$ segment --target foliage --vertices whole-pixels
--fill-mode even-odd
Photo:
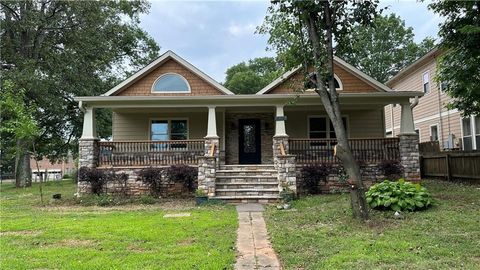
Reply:
[[[327,181],[326,177],[332,172],[332,166],[328,164],[312,164],[302,168],[302,181],[301,186],[303,190],[307,191],[308,194],[318,194],[319,192],[318,188],[320,181],[326,182]]]
[[[430,4],[428,7],[445,19],[440,25],[439,35],[442,40],[440,47],[443,52],[437,67],[436,79],[439,84],[443,83],[446,84],[446,91],[453,99],[449,105],[452,108],[456,108],[461,111],[465,115],[480,115],[480,51],[479,47],[480,41],[480,1],[437,1]]]
[[[248,61],[248,63],[242,62],[227,69],[226,74],[226,80],[224,84],[226,88],[237,94],[254,94],[260,90],[281,75],[282,71],[283,70],[278,62],[273,57],[264,57],[260,58],[255,58]]]
[[[37,125],[43,127],[38,142],[38,155],[55,161],[79,150],[75,141],[81,136],[82,122],[82,115],[73,97],[78,96],[98,95],[106,91],[131,72],[151,61],[157,56],[159,48],[151,37],[139,27],[140,15],[148,11],[149,5],[145,0],[123,1],[51,1],[45,0],[33,1],[1,1],[0,18],[0,27],[2,31],[0,42],[0,51],[2,66],[2,80],[14,82],[15,90],[24,89],[24,97],[21,103],[26,107],[32,109],[34,119]],[[109,122],[111,118],[109,110],[97,110],[99,135],[105,137],[111,134]],[[11,147],[15,145],[15,137],[2,137],[3,143]]]
[[[115,169],[110,169],[112,170],[106,172],[106,179],[107,183],[109,182],[113,183],[118,187],[115,192],[117,196],[118,195],[125,197],[127,197],[129,191],[128,186],[128,174],[124,173],[120,173],[118,174],[113,170]]]
[[[80,182],[84,181],[89,183],[90,184],[92,193],[96,195],[99,195],[104,193],[104,187],[109,177],[105,172],[104,170],[96,168],[82,167],[80,167],[78,171],[78,181]]]
[[[425,187],[423,187],[419,184],[415,184],[407,182],[403,179],[394,182],[386,180],[380,183],[374,185],[366,192],[367,202],[371,208],[383,210],[404,211],[413,211],[425,209],[431,206],[433,202],[432,196]]]
[[[142,204],[154,204],[158,201],[152,196],[148,195],[143,195],[139,197],[139,202]]]
[[[295,194],[291,189],[287,187],[283,187],[282,190],[279,195],[281,200],[286,203],[288,203],[294,200],[295,198]]]
[[[37,183],[33,183],[33,188],[17,189],[10,183],[2,182],[0,196],[1,221],[0,264],[2,269],[36,269],[40,268],[55,269],[230,269],[235,261],[235,244],[237,224],[237,213],[231,205],[210,207],[194,208],[192,199],[159,200],[158,204],[149,206],[137,204],[100,209],[96,207],[74,205],[70,203],[74,198],[76,185],[68,180],[59,183],[49,182],[44,184],[45,198],[51,198],[53,194],[62,193],[62,200],[52,200],[47,207],[38,208],[39,199],[35,194],[38,188]],[[162,217],[167,213],[177,213],[188,212],[193,216],[188,218],[172,219]],[[93,196],[96,200],[100,196]]]
[[[419,44],[415,43],[414,38],[413,27],[405,27],[405,22],[399,17],[392,13],[388,15],[377,15],[371,25],[355,25],[348,34],[348,38],[343,39],[345,42],[337,44],[334,54],[349,63],[353,64],[358,68],[378,81],[383,83],[395,75],[401,70],[431,50],[434,46],[434,40],[431,38],[426,38]]]
[[[404,171],[404,169],[400,161],[396,160],[384,160],[378,165],[380,170],[384,173],[382,174],[387,178],[393,179],[396,178],[400,178]]]
[[[177,183],[183,183],[185,187],[189,190],[187,191],[193,192],[195,189],[195,183],[197,179],[198,175],[198,170],[197,168],[186,165],[172,165],[165,170],[166,176],[168,179]]]
[[[70,179],[73,177],[69,174],[65,173],[64,175],[63,173],[62,179]]]
[[[206,197],[208,196],[206,192],[202,189],[196,189],[195,192],[195,196],[198,197]]]
[[[391,211],[371,211],[368,226],[350,217],[350,202],[347,194],[308,196],[296,200],[291,204],[295,211],[283,212],[270,207],[265,210],[264,216],[274,249],[281,260],[284,269],[396,269],[404,268],[413,269],[447,269],[454,268],[477,269],[480,247],[475,239],[480,239],[480,230],[478,230],[478,213],[480,213],[480,191],[475,186],[451,183],[437,180],[426,180],[422,183],[440,203],[426,211],[401,213],[405,219],[395,219]]]
[[[148,167],[150,168],[145,168],[140,170],[138,174],[140,180],[144,183],[148,185],[153,196],[154,195],[160,195],[160,194],[162,190],[162,178],[163,170],[164,169],[160,168]]]

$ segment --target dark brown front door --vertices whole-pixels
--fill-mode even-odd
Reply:
[[[260,119],[239,119],[239,164],[261,164],[261,152]]]

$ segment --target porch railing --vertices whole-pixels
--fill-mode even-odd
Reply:
[[[197,156],[204,154],[204,140],[172,140],[168,141],[125,141],[99,142],[99,166],[142,166],[165,165],[184,164],[193,165],[197,165]]]
[[[357,161],[368,163],[378,163],[384,160],[400,160],[399,145],[399,138],[371,138],[367,139],[349,139],[349,144],[352,150],[354,156]],[[296,160],[298,164],[318,163],[336,163],[340,161],[334,155],[334,147],[337,143],[337,139],[289,139],[289,153],[296,156]]]

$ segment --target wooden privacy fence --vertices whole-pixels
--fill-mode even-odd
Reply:
[[[423,154],[420,158],[420,165],[422,178],[427,178],[431,177],[436,178],[443,178],[450,181],[455,179],[464,180],[472,180],[478,182],[480,179],[480,151],[471,152],[461,151],[455,152],[444,152]]]
[[[140,166],[163,165],[185,164],[188,165],[197,165],[197,156],[204,155],[204,140],[171,140],[169,141],[125,141],[103,142],[99,142],[99,166]]]
[[[348,140],[354,156],[357,161],[368,163],[378,163],[384,160],[400,160],[399,147],[399,138],[372,138],[370,139],[350,139]],[[289,139],[289,154],[296,155],[296,161],[298,164],[319,163],[337,163],[340,161],[334,155],[334,147],[337,143],[337,139]]]

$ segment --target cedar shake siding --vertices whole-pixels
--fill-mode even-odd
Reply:
[[[198,96],[221,95],[225,94],[183,66],[173,59],[169,59],[164,63],[122,91],[115,95],[120,96]],[[191,89],[191,93],[152,93],[151,90],[154,83],[160,76],[167,73],[176,73],[184,77],[188,82]]]
[[[338,92],[355,93],[360,93],[379,92],[370,85],[361,79],[357,77],[338,65],[334,63],[334,69],[335,73],[340,79],[341,83],[344,89]],[[304,80],[302,70],[293,75],[288,79],[282,83],[266,93],[267,94],[290,94],[299,91],[303,89]]]

